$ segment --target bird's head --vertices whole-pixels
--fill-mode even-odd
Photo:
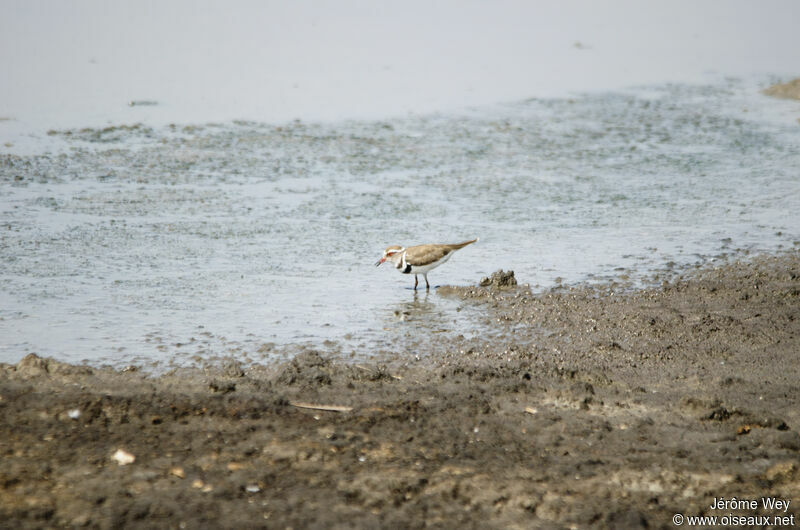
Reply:
[[[388,247],[384,250],[382,258],[376,262],[376,267],[388,260],[394,263],[399,259],[405,249],[402,247],[397,245],[393,245]]]

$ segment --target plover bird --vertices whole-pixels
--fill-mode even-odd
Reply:
[[[407,248],[397,245],[389,246],[384,250],[382,258],[376,262],[376,267],[389,260],[401,273],[415,275],[414,291],[418,284],[418,274],[422,274],[426,282],[426,289],[430,288],[427,277],[428,272],[448,261],[455,251],[479,240],[477,238],[472,240],[456,244],[429,244],[414,246]]]

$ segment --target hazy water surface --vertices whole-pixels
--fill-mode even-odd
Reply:
[[[800,237],[800,128],[790,115],[797,105],[760,96],[757,83],[730,80],[706,86],[668,85],[569,98],[539,99],[460,112],[387,120],[273,125],[245,122],[164,127],[130,126],[50,132],[53,152],[37,155],[3,155],[0,159],[0,297],[0,361],[14,362],[30,351],[65,359],[124,364],[143,361],[184,362],[214,354],[260,359],[287,344],[308,343],[366,357],[411,334],[480,333],[470,308],[436,294],[410,291],[414,279],[374,264],[385,245],[482,239],[430,274],[432,284],[470,284],[499,268],[514,269],[519,279],[545,290],[560,281],[578,282],[625,272],[637,278],[671,261],[677,264],[703,262],[735,249],[764,250],[792,247]]]

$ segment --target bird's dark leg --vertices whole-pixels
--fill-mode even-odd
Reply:
[[[414,290],[418,289],[417,288],[418,282],[418,277],[419,276],[415,275],[415,281]]]
[[[430,286],[428,282],[427,275],[428,274],[424,274],[424,276],[426,283],[426,290],[429,290],[430,288]]]

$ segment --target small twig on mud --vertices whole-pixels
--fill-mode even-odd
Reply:
[[[539,410],[533,407],[525,407],[524,411],[527,413],[532,414],[537,414]]]
[[[350,412],[353,408],[348,406],[328,405],[313,404],[309,403],[289,401],[289,405],[300,408],[318,410],[338,412]]]

